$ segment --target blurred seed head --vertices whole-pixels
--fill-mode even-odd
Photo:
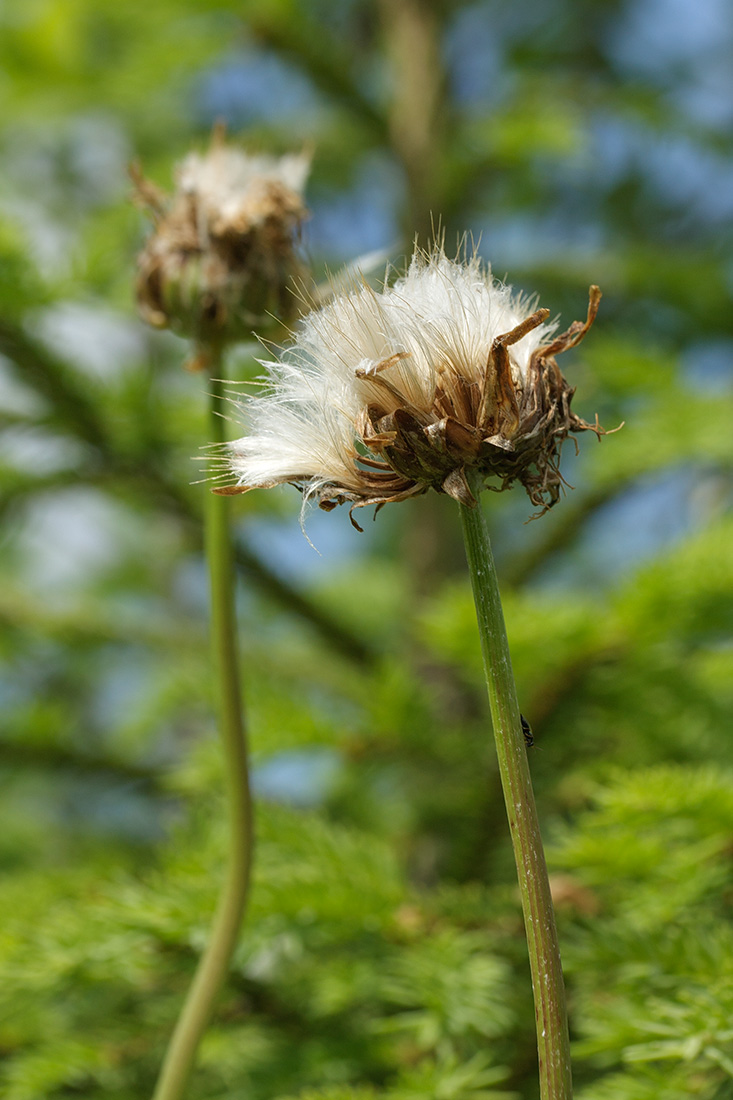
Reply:
[[[573,391],[559,369],[555,356],[581,342],[596,316],[601,291],[591,286],[587,318],[555,337],[555,324],[547,323],[548,312],[495,280],[476,255],[451,261],[438,245],[429,255],[416,250],[406,274],[380,293],[363,284],[303,318],[295,340],[278,361],[266,362],[265,395],[247,399],[242,406],[249,433],[222,451],[219,492],[236,493],[289,481],[326,510],[348,501],[353,509],[403,500],[434,488],[471,507],[476,503],[465,473],[474,468],[499,491],[519,481],[542,512],[558,501],[563,483],[558,464],[562,442],[569,434],[592,429],[599,436],[604,430],[579,418],[571,409]]]
[[[168,196],[144,178],[137,168],[132,169],[136,201],[151,215],[155,228],[138,258],[137,299],[142,318],[156,328],[169,328],[192,339],[203,348],[249,338],[254,330],[260,335],[278,333],[278,324],[289,324],[298,310],[292,282],[306,274],[297,252],[300,227],[307,214],[302,196],[310,165],[310,156],[304,153],[275,157],[249,154],[225,142],[221,131],[217,131],[206,154],[191,153],[177,166],[175,194]]]

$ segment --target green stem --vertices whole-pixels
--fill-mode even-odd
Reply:
[[[480,505],[472,508],[459,504],[467,557],[477,615],[500,774],[511,834],[522,902],[535,1004],[541,1100],[570,1100],[572,1093],[571,1069],[565,992],[556,926],[547,870],[522,729],[501,602],[487,527]],[[471,487],[477,499],[481,488],[480,478],[473,476]]]
[[[206,518],[206,549],[209,567],[211,600],[211,633],[218,686],[220,726],[225,760],[230,838],[227,870],[208,945],[200,961],[168,1048],[152,1100],[181,1100],[193,1067],[199,1043],[211,1017],[215,998],[227,974],[239,932],[248,894],[251,868],[253,828],[246,736],[242,715],[235,610],[235,584],[227,498],[208,493]],[[225,421],[221,414],[221,381],[211,378],[211,428],[213,442],[223,442]]]

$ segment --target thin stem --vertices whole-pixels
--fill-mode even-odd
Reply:
[[[211,600],[211,630],[214,660],[218,681],[220,725],[225,762],[230,837],[227,870],[208,945],[200,961],[166,1054],[152,1100],[181,1100],[193,1067],[199,1042],[209,1022],[216,996],[227,974],[239,932],[248,894],[252,857],[253,823],[246,736],[243,723],[235,613],[235,584],[227,498],[210,493],[207,500],[206,523],[206,549],[209,567]],[[211,426],[213,442],[223,442],[225,421],[221,414],[221,382],[211,378]],[[213,366],[212,373],[222,373]]]
[[[570,1100],[572,1093],[571,1069],[565,992],[556,926],[547,870],[522,729],[501,602],[487,527],[481,507],[459,506],[477,616],[500,774],[511,834],[522,902],[535,1004],[541,1100]],[[481,487],[480,479],[473,477],[470,485],[477,498]]]

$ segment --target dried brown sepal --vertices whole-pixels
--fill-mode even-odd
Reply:
[[[215,495],[228,496],[240,495],[250,491],[250,487],[244,486],[222,486],[218,487],[212,487],[211,492],[215,494]]]
[[[519,422],[519,411],[514,380],[512,375],[510,355],[507,349],[545,321],[549,315],[549,309],[540,309],[509,332],[498,337],[494,340],[488,359],[483,385],[483,395],[481,415],[478,427],[489,437],[496,435],[509,440],[516,430]]]
[[[441,486],[442,491],[449,495],[458,502],[469,507],[474,507],[477,502],[468,484],[465,472],[465,468],[461,467],[455,469],[446,477]]]
[[[166,193],[151,181],[147,180],[143,175],[140,162],[136,160],[129,165],[128,171],[134,187],[132,199],[135,205],[145,210],[155,223],[163,217],[169,204],[169,198]]]

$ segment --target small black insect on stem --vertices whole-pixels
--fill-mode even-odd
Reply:
[[[526,747],[531,748],[534,744],[534,736],[530,724],[524,716],[520,714],[521,725]]]

